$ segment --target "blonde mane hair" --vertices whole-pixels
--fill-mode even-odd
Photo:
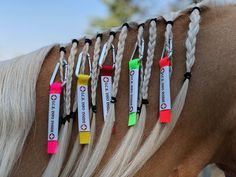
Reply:
[[[44,60],[47,55],[54,46],[55,45],[51,45],[40,49],[27,55],[22,56],[8,61],[1,62],[0,67],[0,110],[0,154],[0,177],[8,177],[15,163],[18,159],[20,155],[25,141],[34,120],[35,115],[36,103],[36,85],[39,73]]]

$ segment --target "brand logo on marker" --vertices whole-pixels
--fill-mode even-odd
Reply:
[[[86,130],[87,129],[87,125],[86,124],[82,124],[81,127],[82,130]]]
[[[104,77],[103,80],[105,82],[109,82],[109,78],[108,77]]]
[[[49,136],[50,141],[51,140],[55,138],[55,136],[52,132]]]
[[[86,87],[82,86],[81,85],[80,90],[81,92],[85,92],[86,91]]]
[[[133,70],[132,71],[131,69],[130,74],[132,77],[135,73],[135,71]]]
[[[51,97],[51,101],[52,99],[53,101],[57,99],[57,96],[56,95],[52,95]]]
[[[161,106],[162,109],[164,109],[168,106],[164,103],[162,103]]]
[[[160,71],[162,75],[165,71],[165,68],[161,68],[161,70]]]
[[[133,110],[133,106],[130,106],[130,112],[134,111]]]

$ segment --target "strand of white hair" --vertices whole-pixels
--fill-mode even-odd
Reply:
[[[114,102],[110,104],[109,112],[108,110],[107,120],[104,124],[99,138],[91,157],[83,175],[83,177],[89,177],[93,175],[103,156],[105,152],[111,137],[112,129],[114,125],[115,115],[115,102]],[[125,42],[127,35],[128,31],[128,27],[124,24],[120,33],[119,37],[118,48],[116,58],[115,68],[115,72],[112,90],[112,97],[115,98],[117,94],[120,77],[121,68],[121,64],[125,47]]]
[[[44,172],[42,176],[45,177],[58,177],[60,173],[65,157],[69,143],[71,135],[72,129],[73,121],[71,118],[70,122],[65,120],[65,124],[62,124],[60,129],[59,136],[59,143],[57,151],[57,153],[53,155],[52,156],[49,162],[47,167]],[[78,43],[74,42],[71,49],[69,58],[68,59],[68,68],[67,77],[66,88],[64,92],[64,110],[63,117],[67,116],[65,115],[70,115],[71,109],[71,94],[72,80],[74,64],[75,56],[77,52],[77,47]]]
[[[175,100],[173,105],[171,114],[172,116],[172,122],[162,127],[161,123],[158,121],[148,138],[147,138],[145,142],[138,153],[133,160],[129,165],[126,170],[121,176],[124,177],[133,176],[160,147],[168,137],[169,135],[172,131],[183,109],[187,93],[189,83],[189,79],[186,79],[180,91]],[[199,29],[200,18],[200,14],[198,9],[194,9],[190,16],[190,21],[188,35],[186,42],[186,46],[187,50],[186,57],[187,58],[186,63],[186,72],[190,72],[195,60],[195,51],[196,39]]]
[[[36,85],[39,73],[42,65],[45,58],[52,48],[54,46],[47,46],[29,54],[16,58],[12,60],[1,62],[0,67],[0,110],[1,108],[0,115],[1,119],[0,120],[0,176],[5,177],[9,176],[14,165],[18,159],[20,155],[25,141],[33,122],[35,117],[36,101]]]
[[[80,176],[81,176],[88,162],[88,159],[91,153],[91,149],[92,150],[95,137],[96,125],[96,121],[94,115],[94,113],[91,108],[90,111],[91,129],[90,143],[86,145],[84,145],[83,150],[80,155],[80,156],[77,161],[71,175],[79,177]],[[99,57],[100,49],[101,39],[102,38],[98,37],[95,44],[94,53],[94,57],[93,64],[96,63],[97,63]],[[93,80],[97,78],[97,77],[92,76],[91,82],[91,91],[95,93],[91,93],[95,96],[91,98],[93,103],[96,102],[96,87],[93,85],[97,83],[97,80]],[[83,53],[83,56],[87,56],[88,54],[88,43],[86,43],[85,46],[85,48],[87,48]],[[85,66],[83,67],[81,67],[81,71],[80,74],[84,74]],[[92,68],[92,75],[94,74],[94,64]],[[85,62],[86,58],[83,58],[83,62],[85,65]],[[93,87],[93,91],[92,89]]]

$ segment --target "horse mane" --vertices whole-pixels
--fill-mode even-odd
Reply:
[[[20,155],[25,141],[34,120],[35,115],[36,103],[36,85],[39,73],[44,60],[48,54],[55,45],[51,45],[40,49],[27,55],[22,56],[9,61],[5,61],[1,62],[0,67],[0,109],[1,109],[0,114],[0,157],[0,176],[5,177],[9,175],[15,163],[18,159]]]
[[[9,175],[20,155],[25,141],[34,120],[35,115],[36,99],[36,85],[38,76],[44,60],[48,54],[55,45],[51,45],[40,49],[27,55],[22,56],[9,61],[1,62],[0,69],[0,110],[1,108],[0,115],[1,119],[0,120],[0,176],[4,177]],[[236,0],[204,0],[197,4],[198,8],[199,7],[205,7],[222,6],[232,4],[236,4]],[[197,5],[195,4],[190,6],[185,10],[172,13],[172,15],[176,18],[187,12],[191,8]],[[137,26],[137,23],[131,21],[129,24],[131,28]],[[113,28],[113,31],[119,32],[121,31],[121,27]],[[150,20],[145,21],[150,23]],[[163,17],[159,17],[160,20]]]

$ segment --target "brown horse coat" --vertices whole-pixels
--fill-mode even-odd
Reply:
[[[236,44],[236,6],[221,7],[206,9],[201,14],[200,32],[197,38],[196,61],[192,71],[192,77],[190,84],[184,109],[176,126],[167,140],[155,154],[136,175],[140,177],[154,176],[159,177],[169,177],[172,173],[172,177],[195,177],[206,164],[211,163],[217,163],[227,173],[233,177],[236,176],[236,94],[236,62],[235,60],[236,52],[235,48]],[[25,145],[23,153],[16,166],[13,172],[13,177],[36,177],[41,176],[48,163],[50,157],[46,154],[47,138],[47,125],[49,80],[56,62],[58,61],[59,56],[58,47],[55,47],[46,58],[40,73],[37,85],[37,99],[36,118]],[[99,170],[109,159],[122,138],[127,133],[128,105],[128,62],[136,39],[137,29],[130,29],[128,34],[123,62],[118,94],[118,101],[116,105],[117,131],[112,137],[105,155],[98,169]],[[183,75],[185,72],[185,43],[189,22],[188,13],[178,18],[174,25],[174,47],[173,74],[171,82],[171,93],[173,99],[176,96],[183,82]],[[147,137],[156,121],[158,116],[159,80],[159,67],[158,62],[160,58],[163,45],[165,25],[163,21],[159,21],[157,27],[158,33],[157,44],[149,91],[149,100],[150,104],[147,107],[147,120],[144,138]],[[98,87],[97,93],[97,104],[98,108],[97,119],[97,134],[98,136],[103,123],[102,114],[100,87]],[[144,38],[147,44],[148,38],[148,31],[149,25],[146,23]],[[75,121],[73,129],[73,139],[77,136],[77,124]],[[108,33],[103,37],[103,43],[107,41]],[[93,54],[94,40],[89,54]],[[82,47],[81,42],[78,50],[81,51]],[[117,44],[118,34],[115,40],[115,45]],[[72,147],[74,139],[71,140]],[[70,47],[67,47],[68,54]]]

